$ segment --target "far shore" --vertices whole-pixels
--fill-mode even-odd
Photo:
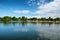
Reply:
[[[55,22],[60,23],[60,21],[26,21],[29,22],[54,22],[57,23]]]
[[[36,21],[38,20],[34,21],[28,20],[26,21],[0,21],[1,22],[38,22],[36,23],[45,22],[51,22],[56,23],[60,23],[60,21]]]

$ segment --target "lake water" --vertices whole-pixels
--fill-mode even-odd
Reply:
[[[11,23],[6,22],[4,23],[0,23],[0,40],[60,40],[60,23],[13,23],[15,22]]]

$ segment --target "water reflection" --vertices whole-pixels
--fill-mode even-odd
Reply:
[[[60,40],[60,24],[52,23],[53,24],[49,23],[45,24],[43,22],[43,25],[42,23],[40,27],[38,23],[37,25],[39,26],[36,27],[36,31],[38,31],[40,36],[43,37],[47,38],[51,40]],[[51,25],[50,26],[50,24],[51,24]]]
[[[5,25],[14,24],[12,25],[18,24],[22,24],[24,26],[28,24],[28,22],[0,22],[1,25],[3,23]],[[56,25],[60,25],[60,23],[56,23],[50,22],[40,22],[42,23],[38,22],[40,23],[34,22],[30,22],[30,24],[40,24],[47,25],[45,24],[49,25],[56,24]]]
[[[45,24],[52,25],[54,23],[52,22],[48,22],[50,23],[46,22],[41,22],[41,24]]]
[[[28,25],[27,24],[27,22],[23,22],[19,23],[23,25],[22,26]]]
[[[28,23],[26,22],[0,22],[0,24],[2,24],[6,25],[6,26],[11,24],[15,26],[16,24],[20,24],[20,25],[24,26]]]
[[[30,29],[23,28],[19,29],[21,28],[17,28],[13,30],[16,32],[20,32],[18,31],[23,32],[28,32],[29,30]]]
[[[10,22],[1,22],[5,25],[10,25],[12,23]]]
[[[22,22],[3,22],[5,23],[0,23],[0,39],[5,39],[9,40],[9,39],[12,40],[60,40],[60,23],[51,23],[53,22],[49,23],[42,23],[32,22],[34,23],[30,22],[32,23]],[[7,38],[8,38],[8,39],[7,39]]]

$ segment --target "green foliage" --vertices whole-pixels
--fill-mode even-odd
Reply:
[[[32,18],[28,18],[24,16],[17,18],[14,16],[15,17],[3,16],[5,17],[0,17],[0,22],[3,21],[4,22],[15,21],[21,21],[25,22],[25,21],[29,20],[33,21],[31,20],[36,21],[34,20],[43,21],[60,21],[60,18],[59,17],[55,18],[54,19],[50,17],[48,18],[38,18],[34,17]]]
[[[60,21],[60,18],[58,17],[53,20],[55,21]]]
[[[19,17],[18,20],[21,20],[21,17]]]
[[[29,19],[31,20],[37,20],[37,18],[35,17],[31,18]]]
[[[0,17],[0,21],[2,21],[2,17]]]
[[[26,21],[28,19],[24,16],[22,16],[21,20],[24,21]]]
[[[0,20],[5,21],[11,21],[11,17],[7,16],[5,16]]]
[[[41,18],[40,20],[44,21],[48,20],[46,18]]]
[[[14,15],[14,17],[12,17],[12,21],[17,21],[17,19]]]
[[[49,17],[48,20],[49,21],[53,21],[53,18]]]

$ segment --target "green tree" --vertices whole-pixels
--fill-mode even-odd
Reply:
[[[48,20],[49,21],[53,21],[53,18],[49,17]]]
[[[41,18],[40,20],[44,21],[48,20],[46,18]]]
[[[2,21],[2,17],[0,17],[0,21]]]
[[[58,17],[53,20],[55,21],[60,21],[60,18]]]
[[[2,20],[6,22],[9,21],[11,21],[11,17],[7,16],[4,16]]]
[[[22,16],[21,20],[23,21],[27,21],[27,18],[24,16]]]
[[[12,17],[12,21],[17,21],[17,19],[14,15],[14,17]]]
[[[35,17],[31,18],[29,19],[31,20],[37,20],[37,18]]]
[[[21,20],[21,17],[19,17],[18,20]]]

